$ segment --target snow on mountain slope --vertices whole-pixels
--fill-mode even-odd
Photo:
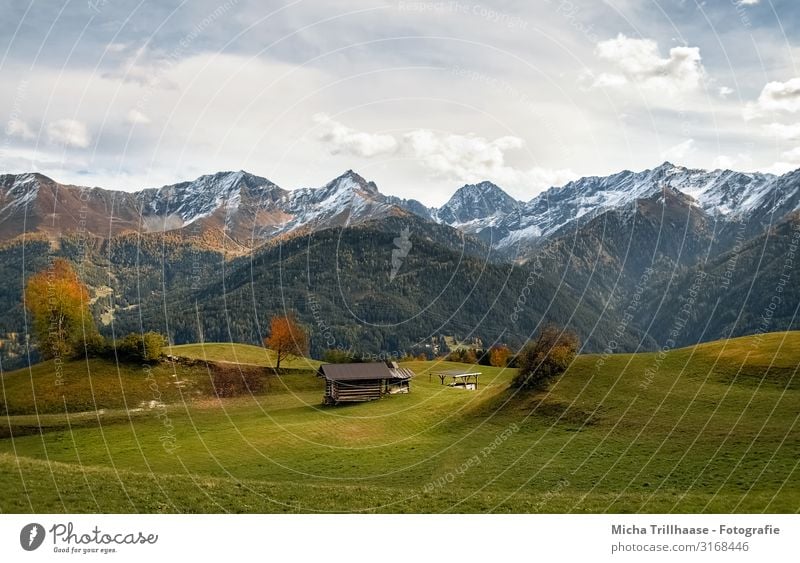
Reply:
[[[457,190],[447,203],[433,213],[435,220],[461,229],[470,232],[479,232],[484,228],[494,226],[507,215],[518,209],[521,204],[493,183],[485,181],[478,184],[465,185]]]
[[[666,162],[658,167],[640,172],[625,171],[606,177],[585,177],[558,188],[551,188],[523,205],[517,213],[508,214],[498,225],[498,231],[504,234],[494,246],[502,248],[536,237],[549,237],[573,224],[576,220],[589,218],[611,209],[632,207],[637,200],[648,198],[665,189],[672,189],[692,197],[698,207],[708,214],[724,221],[761,219],[772,209],[782,179],[769,174],[735,172],[727,170],[706,171],[689,169]],[[796,207],[799,203],[796,190],[790,198]],[[797,185],[797,180],[791,180],[790,184]]]
[[[690,170],[679,167],[672,167],[670,186],[694,198],[702,209],[712,215],[722,215],[726,216],[747,215],[755,211],[766,202],[773,190],[777,178],[773,175],[757,173],[748,174],[726,170],[717,170],[709,172],[702,170]]]
[[[39,182],[36,174],[32,173],[26,173],[18,175],[0,175],[0,189],[2,189],[2,198],[0,201],[0,215],[16,207],[22,207],[31,203],[36,199],[39,189]]]
[[[746,221],[759,230],[800,206],[800,170],[778,177],[769,174],[687,169],[667,162],[653,169],[637,172],[625,171],[605,177],[589,176],[549,190],[524,203],[516,200],[490,181],[460,187],[441,208],[429,208],[418,201],[383,195],[374,184],[350,170],[322,187],[285,190],[268,180],[243,171],[215,173],[177,184],[131,193],[62,185],[38,174],[0,175],[0,235],[6,237],[37,229],[57,234],[71,230],[81,208],[88,203],[90,232],[103,236],[127,230],[173,230],[197,224],[204,229],[212,228],[236,240],[255,243],[276,236],[322,228],[344,226],[409,212],[431,221],[450,226],[479,237],[500,249],[543,240],[612,209],[634,208],[637,201],[650,198],[667,188],[687,195],[702,212],[720,222]]]
[[[268,180],[242,171],[236,172],[221,172],[211,175],[204,175],[193,181],[170,185],[155,189],[148,189],[137,193],[143,204],[143,215],[176,216],[186,225],[209,216],[222,208],[234,213],[247,195],[271,198],[284,196],[286,192]]]
[[[284,197],[267,207],[278,212],[284,217],[284,222],[272,225],[267,235],[274,235],[288,233],[298,230],[309,230],[333,226],[347,226],[397,213],[399,200],[382,195],[375,184],[367,181],[353,171],[347,172],[320,188],[302,188],[287,192]]]

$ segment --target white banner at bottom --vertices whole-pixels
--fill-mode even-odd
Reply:
[[[800,516],[794,515],[0,515],[0,561],[91,561],[115,563],[193,557],[201,561],[249,560],[290,562],[295,561],[366,562],[481,561],[540,561],[548,558],[569,561],[744,561],[797,562],[800,558]]]

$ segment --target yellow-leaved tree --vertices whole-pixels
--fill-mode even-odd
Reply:
[[[279,369],[281,361],[290,357],[295,357],[302,356],[308,352],[308,335],[302,326],[291,316],[273,316],[270,323],[270,332],[268,337],[263,340],[266,347],[273,350],[276,356],[276,369]]]
[[[33,333],[38,342],[40,353],[44,358],[67,358],[83,354],[87,343],[93,343],[100,337],[89,309],[89,293],[87,288],[67,261],[63,259],[54,259],[47,268],[31,276],[28,281],[25,290],[25,306],[32,316]]]

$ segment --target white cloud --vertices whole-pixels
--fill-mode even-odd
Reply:
[[[785,82],[773,81],[765,85],[757,101],[749,103],[745,106],[744,113],[745,119],[749,120],[758,118],[772,112],[780,112],[795,113],[800,111],[800,77],[793,78]]]
[[[776,175],[782,175],[792,171],[799,167],[795,164],[784,162],[779,161],[770,166],[763,168],[763,172]]]
[[[695,149],[695,143],[694,139],[689,139],[672,147],[661,153],[661,158],[665,160],[681,161],[691,152]]]
[[[485,178],[492,173],[503,168],[505,164],[505,151],[522,148],[526,143],[519,137],[507,136],[491,140],[475,135],[444,134],[422,129],[405,134],[402,141],[403,149],[431,170],[445,177],[464,179],[481,177]]]
[[[734,156],[720,154],[712,160],[712,169],[741,170],[749,170],[753,169],[753,159],[751,153],[741,152]]]
[[[318,139],[329,145],[329,153],[334,154],[342,154],[367,158],[394,153],[399,146],[394,136],[383,134],[376,134],[358,131],[342,124],[332,119],[326,114],[321,113],[314,116],[314,121],[322,126]]]
[[[506,136],[490,139],[474,134],[459,134],[438,132],[426,129],[415,129],[397,138],[387,134],[375,134],[359,131],[334,120],[325,114],[316,114],[313,119],[322,126],[322,132],[317,138],[328,146],[329,153],[368,158],[395,154],[416,162],[438,179],[457,182],[476,182],[489,179],[523,198],[546,188],[561,185],[577,177],[571,170],[535,167],[526,170],[507,165],[506,152],[524,148],[526,143],[523,139],[515,136]]]
[[[10,119],[5,128],[6,135],[26,140],[34,139],[35,135],[33,131],[27,123],[19,119]]]
[[[744,5],[755,5],[759,4],[760,0],[739,0],[739,4]]]
[[[619,34],[616,38],[599,42],[594,53],[600,58],[614,65],[617,72],[600,74],[598,80],[594,83],[595,87],[630,83],[654,89],[667,89],[671,91],[682,91],[696,88],[701,84],[705,76],[705,71],[701,61],[699,48],[684,46],[671,48],[667,58],[662,58],[657,43],[650,39],[635,39]]]
[[[107,46],[107,51],[117,59],[116,66],[103,74],[103,78],[130,83],[149,88],[176,89],[178,84],[167,78],[168,71],[174,66],[174,61],[168,55],[150,48],[147,43],[137,48],[124,44],[115,43]]]
[[[798,169],[800,166],[800,147],[795,147],[795,148],[782,152],[779,161],[770,166],[766,171],[775,174],[783,174]]]
[[[128,49],[128,45],[124,43],[113,42],[106,45],[106,51],[110,53],[122,53]]]
[[[786,151],[781,154],[781,158],[785,161],[794,165],[800,164],[800,147],[796,147],[792,149],[787,151]]]
[[[421,163],[438,177],[461,182],[475,182],[483,180],[491,180],[518,197],[527,198],[544,189],[554,186],[559,186],[577,177],[571,170],[536,167],[522,169],[506,165],[506,151],[524,148],[526,142],[518,137],[506,136],[491,140],[475,135],[444,134],[427,130],[415,130],[403,136],[401,150]]]
[[[126,122],[130,124],[138,125],[150,124],[151,120],[148,116],[141,111],[133,107],[128,113],[126,117]]]
[[[732,88],[726,86],[722,86],[718,89],[718,93],[721,98],[726,98],[735,92]]]
[[[494,181],[508,191],[511,195],[523,200],[528,200],[542,191],[552,187],[560,187],[573,180],[578,179],[579,175],[569,169],[553,169],[541,167],[533,167],[529,169],[521,170],[505,167],[495,174]]]
[[[736,163],[736,159],[726,155],[718,155],[713,161],[712,168],[715,169],[726,169],[724,170],[732,169]]]
[[[69,119],[61,119],[49,124],[47,128],[47,133],[49,142],[56,145],[69,146],[80,148],[85,148],[89,146],[91,139],[87,126],[83,123],[77,120]]]
[[[800,123],[790,124],[789,125],[780,123],[770,123],[764,127],[765,131],[768,135],[773,136],[780,139],[793,141],[800,139]]]
[[[41,172],[57,180],[61,180],[63,176],[73,171],[73,167],[78,168],[85,168],[90,165],[87,160],[76,155],[65,156],[61,150],[51,150],[41,147],[35,149],[27,148],[16,148],[10,147],[3,151],[1,164],[4,171],[11,172]]]
[[[591,80],[590,86],[594,88],[616,87],[623,86],[628,83],[627,79],[624,76],[616,74],[603,72],[596,76],[592,75],[587,75]]]

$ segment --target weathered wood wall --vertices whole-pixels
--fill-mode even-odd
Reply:
[[[329,397],[333,402],[356,402],[380,399],[382,394],[382,380],[369,380],[367,381],[339,382],[335,381],[326,383],[326,401]]]

